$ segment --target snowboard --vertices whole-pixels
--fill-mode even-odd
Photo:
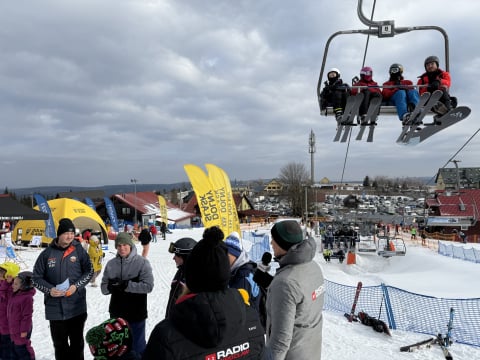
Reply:
[[[434,122],[424,124],[423,128],[419,130],[414,132],[404,144],[411,145],[415,145],[427,139],[437,133],[463,120],[469,116],[471,109],[467,107],[463,106],[459,106],[458,108],[452,109],[448,112],[442,116],[437,118]]]
[[[443,94],[441,90],[435,90],[431,95],[427,92],[422,94],[419,101],[410,116],[408,124],[404,125],[401,133],[396,142],[400,144],[404,144],[409,143],[410,138],[413,136],[415,131],[417,127],[421,123],[423,119],[436,104]]]

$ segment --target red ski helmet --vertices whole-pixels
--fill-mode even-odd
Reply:
[[[366,80],[367,81],[371,81],[373,76],[373,71],[371,67],[367,66],[366,66],[362,68],[360,72],[361,78]]]

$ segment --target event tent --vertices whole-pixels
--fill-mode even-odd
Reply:
[[[86,229],[91,229],[93,233],[97,232],[101,234],[101,238],[104,242],[108,241],[107,234],[108,232],[104,223],[100,216],[92,209],[87,205],[77,200],[65,198],[61,198],[48,201],[56,230],[58,226],[59,220],[63,218],[70,218],[73,222],[76,228],[81,232]],[[50,243],[52,239],[45,236],[45,221],[31,220],[22,220],[17,223],[12,234],[14,241],[21,240],[23,244],[30,242],[33,236],[42,236],[41,243]]]

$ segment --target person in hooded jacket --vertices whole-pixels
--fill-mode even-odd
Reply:
[[[320,267],[313,259],[316,252],[316,241],[311,237],[304,239],[302,229],[296,220],[284,220],[275,224],[271,230],[271,243],[275,257],[278,261],[280,266],[268,288],[267,305],[266,348],[267,354],[274,360],[321,359],[324,292],[324,278]]]
[[[142,360],[211,359],[233,358],[238,359],[262,359],[264,347],[264,339],[263,330],[256,312],[248,303],[248,296],[244,290],[228,288],[228,284],[230,277],[230,266],[222,230],[217,227],[206,228],[201,239],[193,249],[186,262],[185,274],[187,287],[189,292],[179,298],[176,304],[171,310],[169,317],[156,325],[151,334]]]
[[[373,79],[373,71],[371,67],[366,66],[361,69],[360,74],[360,79],[352,85],[351,95],[355,95],[361,92],[365,95],[359,109],[359,123],[364,124],[367,112],[370,105],[371,100],[376,97],[382,97],[381,91],[377,83]]]
[[[409,105],[412,110],[417,104],[419,100],[419,92],[413,86],[413,82],[410,80],[404,79],[403,74],[404,69],[402,65],[394,62],[389,69],[389,80],[383,84],[382,97],[390,105],[395,105],[399,119],[405,124],[408,122],[410,114],[408,110]]]
[[[185,264],[190,253],[197,242],[194,239],[186,237],[178,240],[174,243],[171,243],[169,247],[169,252],[174,254],[173,259],[175,262],[177,267],[177,271],[172,281],[168,300],[166,310],[165,318],[168,318],[172,308],[175,304],[179,297],[184,293],[186,289],[185,270]]]
[[[117,255],[112,259],[108,261],[105,267],[101,283],[101,292],[105,295],[111,294],[109,309],[110,317],[115,318],[120,317],[128,321],[132,331],[133,339],[133,349],[138,355],[142,355],[146,345],[145,334],[145,330],[146,320],[148,316],[147,305],[147,294],[153,290],[154,282],[153,274],[151,264],[145,257],[138,255],[131,235],[124,232],[120,232],[115,239],[115,246],[117,250]]]
[[[92,277],[90,281],[92,287],[97,287],[96,280],[102,269],[102,262],[104,255],[102,247],[98,238],[96,235],[91,235],[89,241],[88,254],[92,263],[93,268],[94,272]]]
[[[13,346],[10,335],[9,326],[7,315],[7,311],[8,303],[13,292],[12,290],[12,286],[14,279],[20,271],[19,265],[13,262],[6,262],[0,265],[0,359],[10,359],[13,350],[12,346]]]
[[[233,232],[224,240],[227,247],[228,255],[231,267],[231,276],[229,282],[229,288],[245,289],[248,293],[251,306],[255,308],[261,317],[260,307],[260,303],[261,295],[260,288],[256,282],[253,279],[257,264],[249,259],[248,254],[242,246],[240,241],[240,237],[237,232]],[[261,321],[263,326],[266,323]]]
[[[28,271],[21,271],[14,279],[12,287],[12,295],[7,307],[7,315],[10,335],[12,343],[12,359],[19,360],[35,360],[35,353],[30,340],[33,326],[33,308],[34,296],[36,291],[33,287],[32,282],[32,272]]]
[[[328,81],[325,81],[324,86],[322,90],[320,95],[321,105],[321,110],[326,110],[328,106],[332,106],[336,119],[339,122],[342,118],[343,114],[348,97],[350,93],[350,86],[342,81],[341,76],[340,70],[336,68],[331,68],[327,74]]]
[[[50,331],[55,351],[55,359],[60,360],[67,360],[84,359],[84,327],[87,316],[86,291],[85,287],[89,282],[93,274],[93,267],[87,253],[80,243],[74,239],[75,227],[72,221],[66,217],[59,221],[57,234],[48,247],[40,253],[34,265],[32,282],[35,288],[44,293],[45,315],[50,322]]]

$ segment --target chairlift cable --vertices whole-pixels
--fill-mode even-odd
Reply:
[[[340,183],[343,184],[344,175],[348,156],[349,148],[351,137],[351,131],[348,138],[348,139],[344,162],[342,172]],[[366,57],[368,49],[370,34],[367,35],[367,40],[365,46],[364,54],[362,63],[362,67],[365,66]],[[375,12],[376,0],[374,0],[373,7],[372,5],[371,19],[373,22],[374,12]]]
[[[480,131],[480,128],[478,128],[475,133],[473,133],[469,139],[456,151],[454,155],[450,157],[448,161],[440,168],[442,169],[446,167],[468,144]],[[437,174],[436,174],[426,183],[428,184],[430,183],[436,178]]]
[[[362,64],[362,67],[366,66],[365,65],[367,53],[369,43],[370,35],[369,33],[367,36],[367,38],[364,53]],[[375,13],[376,0],[374,0],[373,6],[372,7],[372,11],[370,20],[373,21],[374,11]],[[368,28],[371,29],[371,26]]]

